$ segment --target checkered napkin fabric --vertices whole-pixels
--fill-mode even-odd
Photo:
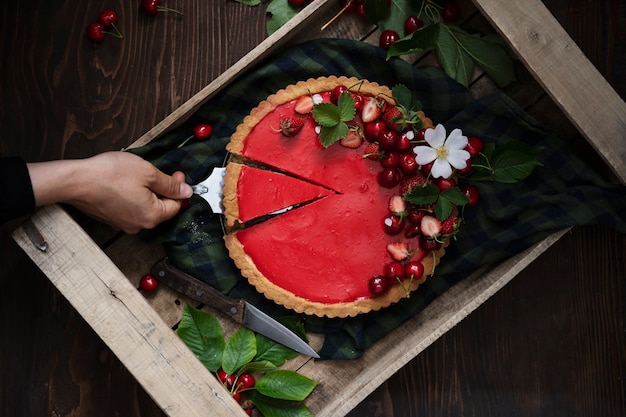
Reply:
[[[253,107],[269,95],[290,84],[313,77],[332,75],[353,76],[391,86],[401,83],[417,93],[428,116],[448,129],[460,126],[466,135],[475,135],[498,144],[516,140],[544,147],[541,158],[544,165],[523,182],[515,184],[478,183],[482,198],[480,207],[465,210],[465,220],[457,239],[450,246],[435,274],[409,298],[381,311],[345,319],[323,319],[315,317],[302,317],[307,331],[325,334],[325,342],[320,352],[322,359],[352,359],[360,357],[367,348],[416,314],[450,287],[480,266],[501,261],[519,252],[552,233],[571,225],[609,223],[625,234],[626,192],[624,187],[611,185],[589,169],[556,134],[542,127],[500,93],[477,102],[461,87],[435,68],[415,68],[400,59],[386,60],[384,50],[357,41],[330,39],[309,42],[291,48],[261,63],[227,87],[201,107],[185,124],[134,151],[167,173],[182,169],[189,183],[198,183],[207,177],[214,167],[222,166],[226,157],[225,146],[236,127]],[[221,220],[200,197],[193,196],[191,207],[173,219],[143,234],[143,238],[161,241],[173,265],[231,296],[244,298],[274,317],[294,314],[265,299],[248,284],[229,258],[223,243]],[[191,135],[193,126],[205,122],[214,126],[213,136],[208,141],[192,142],[178,149],[178,145]]]

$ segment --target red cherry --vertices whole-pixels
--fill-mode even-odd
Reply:
[[[160,0],[141,0],[141,9],[143,13],[149,16],[155,16],[159,11],[164,12],[171,12],[183,15],[180,11],[161,6],[160,5]]]
[[[383,226],[385,233],[392,236],[400,233],[404,229],[405,223],[404,219],[396,216],[388,216],[383,221]]]
[[[388,168],[399,167],[401,158],[399,154],[395,152],[389,152],[383,156],[380,160],[381,165],[385,168]]]
[[[362,20],[367,21],[368,21],[367,17],[365,13],[365,1],[358,1],[355,7],[355,11],[356,13]]]
[[[140,289],[145,292],[151,292],[157,289],[159,285],[158,281],[155,277],[150,274],[146,274],[140,279],[139,286]]]
[[[481,139],[477,137],[468,137],[468,142],[465,148],[465,150],[469,153],[472,158],[477,156],[482,151],[483,147],[483,143]]]
[[[343,85],[338,85],[336,86],[335,86],[331,93],[331,101],[336,104],[338,101],[339,97],[343,92],[347,91],[347,87]]]
[[[477,205],[479,203],[480,199],[480,195],[479,191],[476,187],[471,185],[467,185],[461,189],[462,193],[470,200],[467,204],[468,207],[473,207]]]
[[[419,225],[422,219],[426,214],[426,211],[415,208],[411,208],[409,211],[408,218],[409,221],[414,224]]]
[[[383,294],[388,290],[389,286],[389,282],[386,277],[378,275],[371,278],[368,283],[369,289],[373,296],[379,296]]]
[[[118,18],[116,12],[113,10],[109,9],[101,12],[99,16],[99,21],[103,26],[108,28],[112,26],[118,22]]]
[[[227,382],[228,374],[220,368],[216,373],[217,377],[219,381],[225,384]]]
[[[438,190],[443,191],[449,188],[456,186],[456,182],[457,181],[452,178],[444,178],[440,177],[442,178],[437,178],[436,182],[435,180],[435,185],[440,189]]]
[[[364,97],[361,95],[352,93],[355,109],[356,112],[361,112],[363,108],[364,102]]]
[[[241,398],[241,393],[237,391],[237,392],[232,393],[232,396],[235,401],[239,402]]]
[[[400,39],[399,35],[396,31],[392,30],[384,30],[380,36],[379,41],[379,46],[384,49],[389,49],[393,43],[394,43]]]
[[[256,382],[254,377],[250,374],[246,373],[240,375],[237,381],[237,382],[239,389],[250,389],[254,387]]]
[[[386,264],[383,270],[384,274],[388,281],[396,281],[397,279],[402,280],[405,278],[405,269],[402,263],[395,261]]]
[[[396,144],[399,138],[399,134],[392,130],[384,129],[380,134],[378,138],[380,148],[388,151],[396,149]]]
[[[424,25],[423,21],[416,16],[413,15],[408,17],[405,21],[404,26],[404,31],[405,35],[407,35],[411,34],[424,26]]]
[[[341,6],[345,13],[352,13],[355,11],[355,7],[357,2],[353,0],[341,0]]]
[[[406,277],[415,280],[421,279],[424,273],[424,267],[421,262],[413,261],[409,261],[405,266],[405,273]]]
[[[229,389],[233,387],[235,383],[236,379],[236,375],[230,374],[229,373],[226,377],[226,385]]]
[[[441,13],[441,17],[443,21],[449,23],[457,21],[460,17],[460,8],[455,2],[449,1],[444,4]]]
[[[456,169],[456,173],[460,175],[465,176],[469,175],[471,173],[472,167],[471,160],[467,160],[466,163],[466,167],[461,169]]]
[[[95,22],[88,25],[86,33],[88,39],[93,42],[98,43],[103,41],[105,37],[104,32],[104,26],[99,22]]]
[[[306,2],[306,0],[288,0],[288,3],[293,6],[295,7],[299,7],[303,6]]]
[[[428,128],[423,128],[416,132],[416,136],[415,139],[419,141],[424,141],[425,139],[425,132],[427,129]]]
[[[400,183],[402,177],[400,171],[396,168],[385,168],[378,174],[377,179],[378,183],[383,187],[388,188],[392,188],[396,186]]]
[[[407,175],[417,172],[419,165],[417,162],[413,153],[406,153],[401,156],[400,161],[400,168],[403,173]]]
[[[399,137],[396,143],[396,150],[401,153],[407,153],[411,151],[413,147],[410,136],[405,133],[402,133]]]
[[[422,250],[427,252],[434,251],[440,249],[441,245],[441,243],[432,238],[427,237],[423,235],[421,235],[419,239],[419,243],[420,247]]]
[[[386,124],[382,121],[373,122],[365,123],[364,128],[364,133],[365,137],[369,142],[373,142],[377,141],[379,136],[386,128]]]
[[[406,229],[404,235],[407,239],[410,239],[415,238],[421,235],[421,228],[419,224],[410,224]]]
[[[428,176],[430,173],[434,162],[430,162],[430,163],[423,165],[422,164],[421,171],[425,176]]]
[[[199,140],[203,140],[207,139],[212,135],[213,129],[211,125],[209,124],[199,124],[195,126],[194,125],[193,131],[194,137]]]

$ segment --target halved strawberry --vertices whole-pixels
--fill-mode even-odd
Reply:
[[[423,235],[431,238],[435,238],[441,233],[442,229],[442,225],[440,220],[432,216],[427,215],[422,218],[420,225],[420,228]]]
[[[363,142],[363,137],[357,129],[350,129],[348,133],[345,137],[340,140],[340,144],[345,147],[349,148],[354,149],[358,148]]]
[[[395,242],[387,245],[387,249],[393,259],[397,261],[402,261],[408,258],[410,253],[409,249],[407,244],[403,242]]]
[[[310,113],[313,109],[315,104],[314,100],[312,96],[306,95],[308,96],[302,96],[298,98],[295,104],[294,111],[299,114],[305,114]]]
[[[368,97],[365,101],[361,113],[361,118],[364,123],[368,123],[372,122],[376,120],[380,117],[382,104],[380,100],[374,97]]]
[[[389,206],[389,211],[396,216],[398,216],[403,217],[406,213],[406,202],[403,200],[401,196],[397,195],[390,197]]]
[[[301,130],[304,124],[304,120],[302,117],[294,116],[292,117],[285,117],[281,119],[280,124],[280,130],[283,135],[288,137],[292,137],[298,134]]]

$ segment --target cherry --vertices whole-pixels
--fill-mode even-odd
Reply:
[[[383,226],[385,233],[392,236],[400,233],[404,229],[405,223],[404,219],[396,216],[388,216],[383,221]]]
[[[339,97],[343,92],[347,91],[347,87],[343,85],[338,85],[332,90],[331,95],[331,101],[336,104],[337,104]]]
[[[288,0],[288,3],[293,6],[295,7],[299,7],[303,6],[306,2],[306,0]]]
[[[250,374],[246,373],[240,375],[237,381],[237,382],[239,389],[250,389],[254,387],[256,382],[254,377]]]
[[[457,21],[460,17],[460,8],[455,2],[449,1],[443,5],[441,12],[441,17],[443,21],[449,23]]]
[[[423,21],[416,16],[412,15],[407,18],[404,23],[404,31],[405,35],[408,35],[413,33],[424,26],[424,25]]]
[[[379,296],[383,294],[388,290],[389,286],[389,282],[385,276],[378,275],[369,279],[368,284],[370,292],[375,296]]]
[[[116,13],[114,10],[108,9],[103,11],[102,11],[99,16],[99,22],[105,27],[110,27],[114,25],[118,22],[118,18]]]
[[[394,43],[400,39],[399,35],[396,31],[389,29],[382,32],[379,39],[379,46],[384,49],[389,49],[393,43]]]
[[[435,185],[439,188],[440,191],[443,191],[449,188],[456,186],[456,182],[457,181],[452,178],[446,178],[440,177],[435,181]]]
[[[384,275],[388,281],[403,280],[405,277],[405,269],[403,264],[397,261],[393,261],[386,264],[383,269]]]
[[[399,154],[395,152],[389,152],[383,156],[380,160],[381,165],[385,168],[390,168],[399,167],[401,158]]]
[[[151,292],[157,289],[159,285],[158,281],[154,276],[150,274],[146,274],[140,279],[139,286],[140,289],[145,292]]]
[[[87,30],[86,34],[88,39],[93,42],[98,43],[103,41],[105,37],[104,30],[104,26],[99,22],[94,22],[87,26]]]
[[[365,123],[364,128],[364,133],[365,137],[369,142],[373,142],[377,141],[379,136],[386,128],[386,124],[381,120],[373,122]]]
[[[366,21],[368,20],[366,15],[365,12],[365,1],[358,1],[355,7],[355,11],[358,16],[363,20]]]
[[[425,139],[425,131],[428,129],[424,128],[423,128],[416,132],[416,134],[415,139],[419,141],[424,141]]]
[[[441,245],[441,243],[434,239],[423,235],[421,235],[419,239],[419,244],[421,249],[428,252],[433,251],[440,249]]]
[[[431,162],[427,164],[421,166],[421,172],[426,176],[428,176],[430,173],[434,162]]]
[[[210,124],[204,123],[193,126],[193,135],[186,138],[182,143],[177,146],[180,148],[189,142],[190,140],[195,138],[196,140],[201,141],[208,139],[212,135],[213,131],[213,128]]]
[[[482,151],[483,147],[483,143],[481,139],[477,137],[468,137],[468,142],[465,148],[465,150],[469,153],[472,158],[477,156]]]
[[[355,109],[356,112],[361,112],[363,108],[364,102],[364,97],[361,95],[352,93]]]
[[[411,142],[411,137],[412,135],[407,132],[400,134],[395,147],[398,152],[403,153],[407,153],[411,151],[413,147],[413,145]]]
[[[149,16],[155,16],[159,11],[164,12],[171,12],[176,13],[182,15],[182,12],[172,9],[166,7],[160,6],[160,0],[141,0],[141,9],[143,13]]]
[[[399,134],[393,130],[385,129],[380,134],[378,138],[380,148],[388,151],[397,149],[395,148],[399,138]]]
[[[218,369],[216,373],[218,380],[224,384],[226,383],[228,378],[228,374],[220,368],[221,369]]]
[[[413,261],[409,261],[405,266],[405,275],[411,279],[416,280],[417,280],[421,279],[424,273],[424,267],[422,263],[421,262]]]
[[[426,214],[426,211],[418,209],[419,208],[412,208],[409,210],[408,219],[409,221],[414,224],[419,225],[422,219]]]
[[[421,235],[421,228],[419,224],[410,224],[406,229],[404,235],[407,239],[411,239],[417,237]]]
[[[480,199],[480,195],[479,191],[476,187],[471,185],[467,185],[461,189],[461,192],[470,200],[467,204],[468,207],[473,207],[477,205],[479,203]]]
[[[401,155],[400,162],[400,169],[405,175],[409,175],[418,171],[419,165],[417,162],[413,153],[406,153]]]
[[[385,168],[378,174],[377,179],[378,183],[383,187],[388,188],[392,188],[399,184],[402,177],[400,171],[396,168]]]
[[[345,13],[354,13],[356,6],[357,2],[354,0],[341,0],[341,6]]]
[[[472,169],[472,167],[471,160],[468,160],[467,159],[465,168],[460,169],[456,169],[456,173],[460,174],[458,175],[466,176],[470,174]]]

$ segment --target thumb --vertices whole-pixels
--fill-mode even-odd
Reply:
[[[184,174],[178,172],[171,176],[165,174],[157,169],[157,174],[153,179],[149,187],[154,193],[162,197],[179,200],[191,197],[193,191],[190,185],[184,182]]]

